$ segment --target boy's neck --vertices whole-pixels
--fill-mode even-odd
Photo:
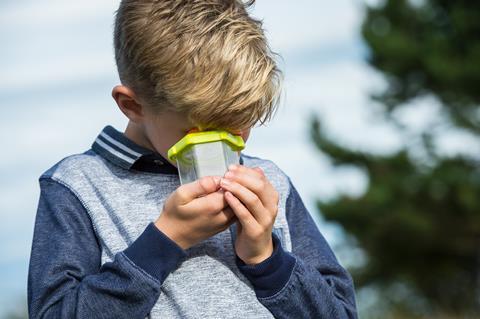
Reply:
[[[129,122],[125,130],[124,134],[127,138],[131,140],[137,144],[145,148],[149,149],[153,151],[156,151],[154,147],[145,134],[141,127],[134,123],[130,121]]]

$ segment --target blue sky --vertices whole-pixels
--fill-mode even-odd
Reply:
[[[41,173],[66,156],[87,150],[98,133],[108,123],[122,131],[127,121],[118,110],[110,96],[111,88],[118,83],[113,57],[112,34],[113,15],[119,1],[95,1],[25,0],[0,2],[0,38],[2,45],[0,52],[0,130],[2,153],[0,160],[0,218],[0,280],[4,289],[0,292],[0,315],[26,293],[26,279],[35,212],[39,194],[38,179]],[[326,238],[333,245],[343,239],[339,229],[320,220],[314,207],[315,198],[329,199],[340,191],[359,195],[366,186],[366,179],[360,172],[352,169],[333,170],[327,160],[317,152],[309,139],[307,121],[312,111],[321,116],[332,138],[345,144],[378,152],[388,152],[396,149],[402,141],[394,129],[382,123],[375,115],[375,106],[369,100],[369,93],[382,88],[385,84],[381,76],[367,66],[364,61],[367,51],[360,40],[359,29],[363,15],[363,1],[345,0],[330,1],[322,0],[287,1],[283,0],[258,0],[252,15],[262,19],[272,49],[284,57],[280,64],[285,74],[284,93],[280,109],[275,119],[269,124],[253,131],[245,152],[254,155],[273,160],[290,176]],[[360,256],[358,252],[336,252],[340,260],[347,265]]]

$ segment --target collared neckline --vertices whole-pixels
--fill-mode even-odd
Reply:
[[[92,145],[92,150],[110,162],[125,169],[132,170],[130,169],[155,173],[174,174],[178,175],[178,169],[158,153],[152,150],[143,147],[137,144],[125,136],[125,135],[108,124],[100,133]]]

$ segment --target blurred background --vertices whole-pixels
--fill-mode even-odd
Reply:
[[[262,20],[272,49],[283,58],[278,62],[285,75],[284,92],[280,109],[272,123],[253,131],[245,153],[273,160],[291,177],[306,205],[341,262],[354,275],[360,318],[480,318],[480,312],[480,73],[480,3],[475,1],[419,0],[303,0],[299,1],[261,0],[254,7],[251,14]],[[113,56],[112,29],[114,13],[120,1],[1,0],[0,5],[0,145],[2,149],[0,160],[0,318],[26,318],[26,294],[28,265],[34,221],[39,194],[38,176],[65,156],[87,150],[100,130],[108,123],[123,131],[127,122],[110,96],[111,90],[118,82]]]

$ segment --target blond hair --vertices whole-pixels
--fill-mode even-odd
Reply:
[[[170,110],[186,114],[190,120],[198,125],[219,128],[241,129],[253,126],[258,122],[262,124],[271,119],[279,104],[283,75],[277,66],[274,57],[279,55],[270,50],[262,28],[262,22],[249,16],[247,10],[256,0],[251,0],[245,3],[239,0],[122,0],[116,14],[114,37],[115,57],[121,82],[132,89],[143,103],[158,110]]]

